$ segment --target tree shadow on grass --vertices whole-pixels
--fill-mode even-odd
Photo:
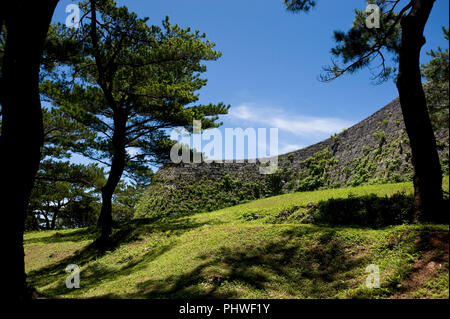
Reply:
[[[420,256],[403,276],[400,288],[395,290],[396,294],[396,297],[407,298],[414,298],[414,294],[420,289],[424,287],[428,281],[435,279],[440,273],[444,272],[448,273],[449,257],[449,235],[448,231],[425,230],[424,229],[414,241],[414,252]],[[448,281],[447,283],[447,296],[448,294]]]
[[[68,232],[60,232],[56,231],[56,232],[50,235],[43,237],[25,239],[24,242],[25,245],[35,243],[40,243],[45,244],[66,242],[68,241],[75,242],[79,242],[87,240],[94,239],[97,233],[96,227],[89,227],[87,228],[79,229]]]
[[[124,264],[120,268],[109,265],[106,263],[95,262],[95,259],[101,257],[100,255],[92,259],[86,260],[85,264],[86,264],[81,273],[81,284],[84,292],[100,284],[101,282],[114,281],[123,276],[129,275],[136,271],[138,271],[151,261],[173,248],[174,244],[160,246],[146,253],[142,256]],[[63,263],[57,272],[52,276],[46,278],[47,283],[40,281],[38,286],[43,286],[57,281],[57,285],[41,291],[41,296],[48,298],[56,297],[60,295],[76,293],[80,291],[73,289],[69,290],[65,285],[65,279],[69,274],[65,273],[64,270],[67,264]],[[77,265],[81,267],[78,263]]]
[[[123,261],[123,266],[119,268],[95,262],[96,260],[113,251],[122,244],[140,240],[141,236],[160,232],[169,233],[172,235],[179,235],[204,225],[206,223],[197,223],[188,218],[180,218],[176,219],[170,219],[153,223],[153,220],[147,219],[136,220],[122,224],[114,230],[112,237],[112,246],[106,250],[100,247],[94,242],[77,251],[72,255],[46,267],[29,272],[27,276],[32,286],[37,287],[43,287],[56,282],[58,285],[41,291],[41,297],[54,297],[62,294],[73,293],[73,290],[68,291],[65,285],[65,278],[69,275],[64,271],[68,264],[74,264],[83,269],[82,273],[83,281],[83,289],[88,289],[96,285],[101,281],[114,280],[122,276],[128,275],[135,271],[137,271],[145,265],[171,249],[176,244],[174,240],[169,244],[156,247],[148,250],[142,255],[138,257],[132,257]],[[83,237],[84,235],[89,232],[83,232]]]
[[[390,225],[400,225],[406,223],[410,224],[419,222],[426,223],[430,223],[449,224],[449,218],[448,210],[449,206],[449,201],[447,197],[438,205],[436,210],[428,214],[416,216],[414,205],[414,196],[403,193],[397,193],[392,195],[381,197],[374,194],[359,196],[350,195],[346,198],[332,198],[321,201],[312,207],[308,213],[312,215],[315,223],[325,225],[335,225],[357,227],[367,227],[377,229],[383,228]]]
[[[341,240],[334,231],[315,230],[319,232],[314,245],[305,248],[298,236],[305,235],[305,229],[299,228],[284,232],[281,236],[261,246],[253,246],[242,248],[236,248],[222,247],[216,251],[214,255],[202,255],[197,257],[202,263],[188,272],[155,280],[151,279],[137,284],[135,292],[128,294],[107,294],[101,298],[149,298],[153,299],[204,298],[243,298],[241,287],[260,296],[275,298],[269,292],[283,293],[285,297],[331,298],[340,290],[348,286],[347,280],[354,278],[354,272],[367,264],[367,259],[362,253],[358,256],[349,251],[348,243]]]

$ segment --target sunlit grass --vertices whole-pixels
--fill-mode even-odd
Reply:
[[[374,185],[289,194],[259,200],[209,213],[204,213],[182,218],[156,221],[140,220],[115,230],[121,241],[116,249],[103,253],[89,246],[96,237],[95,229],[70,230],[26,233],[25,238],[26,264],[29,279],[42,298],[192,298],[196,297],[223,298],[385,298],[403,293],[401,284],[411,273],[415,264],[431,251],[437,250],[428,243],[429,238],[441,233],[448,239],[448,225],[401,225],[377,229],[349,227],[329,227],[295,223],[274,224],[269,221],[282,210],[295,206],[302,207],[309,203],[332,198],[347,198],[350,194],[358,196],[374,193],[380,196],[391,195],[400,192],[410,195],[413,191],[411,183]],[[448,297],[448,251],[446,257],[421,286],[407,294],[425,298]],[[65,268],[71,262],[81,267],[81,288],[69,290],[65,286]],[[370,263],[380,267],[381,288],[369,290],[365,286],[366,275],[365,270]],[[251,212],[259,212],[263,216],[249,222],[242,217]],[[444,182],[444,188],[448,192],[448,177]]]

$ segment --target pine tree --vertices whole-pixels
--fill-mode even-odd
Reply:
[[[228,107],[223,104],[193,105],[198,99],[197,91],[208,82],[199,75],[207,70],[201,61],[216,60],[222,55],[213,49],[215,44],[205,40],[205,35],[197,31],[191,32],[190,28],[184,29],[170,23],[167,17],[161,27],[147,25],[148,19],[141,19],[125,7],[117,7],[113,0],[92,0],[81,4],[82,15],[91,17],[82,21],[79,29],[68,29],[62,25],[55,25],[50,34],[48,52],[66,52],[56,64],[49,63],[49,73],[42,82],[41,91],[54,105],[64,111],[67,115],[95,133],[95,138],[80,139],[73,148],[77,152],[110,167],[108,179],[102,189],[102,206],[98,224],[103,231],[98,243],[107,247],[112,230],[112,196],[124,172],[138,180],[150,175],[150,164],[160,163],[168,160],[171,146],[175,143],[169,139],[167,130],[176,127],[192,128],[194,120],[201,120],[203,129],[219,126],[218,115],[227,113]],[[67,50],[60,50],[62,45]]]
[[[4,259],[9,261],[4,264],[4,273],[8,274],[8,281],[3,287],[8,293],[8,298],[15,301],[29,299],[31,295],[26,283],[24,262],[23,233],[26,214],[35,176],[38,169],[40,158],[40,152],[43,142],[43,130],[41,104],[39,97],[39,73],[44,44],[53,13],[59,0],[41,0],[39,1],[0,1],[0,60],[1,64],[0,77],[0,101],[2,121],[0,143],[0,201],[3,223],[8,226],[2,230],[2,242],[8,243],[3,251]]]
[[[431,50],[427,53],[432,59],[426,64],[422,66],[422,73],[427,82],[424,84],[424,88],[431,120],[435,130],[449,127],[449,47],[444,50],[439,47],[435,50]],[[448,42],[449,38],[449,29],[443,28],[444,37]]]
[[[321,79],[326,82],[331,81],[347,73],[353,73],[364,68],[371,68],[373,75],[373,79],[380,83],[385,81],[395,75],[406,130],[409,137],[412,154],[412,162],[414,169],[414,179],[416,220],[429,218],[432,214],[440,212],[443,197],[442,184],[442,173],[433,130],[428,111],[426,99],[422,83],[420,64],[420,51],[425,42],[424,31],[434,4],[435,0],[422,0],[400,1],[374,0],[369,3],[377,5],[381,12],[379,28],[368,28],[366,22],[368,14],[363,11],[355,10],[356,15],[352,28],[347,32],[335,31],[334,36],[337,46],[331,50],[335,60],[332,65],[324,69]],[[283,0],[287,9],[294,12],[301,11],[308,11],[317,4],[313,0]],[[388,58],[388,53],[393,57],[391,64]]]

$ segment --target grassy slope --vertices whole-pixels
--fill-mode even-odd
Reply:
[[[137,220],[116,230],[115,237],[119,244],[115,250],[101,254],[90,245],[96,235],[92,229],[36,232],[27,233],[25,237],[26,267],[28,278],[37,289],[40,296],[46,298],[78,298],[101,297],[126,298],[175,298],[179,297],[242,298],[303,298],[398,297],[449,298],[448,246],[449,225],[410,225],[394,226],[376,230],[360,228],[315,226],[287,220],[280,224],[277,216],[284,210],[294,206],[305,207],[308,203],[326,199],[375,193],[383,197],[400,191],[412,193],[411,183],[402,183],[289,194],[260,200],[209,213],[198,214],[190,217],[160,221]],[[69,290],[65,286],[65,266],[76,263],[81,269],[81,288]],[[365,289],[366,267],[370,264],[379,265],[381,275],[381,289]],[[448,192],[448,177],[443,186]]]

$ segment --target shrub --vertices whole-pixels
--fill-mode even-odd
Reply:
[[[389,197],[379,197],[374,194],[358,197],[350,195],[346,198],[334,199],[319,202],[317,206],[312,208],[311,213],[317,223],[336,225],[348,225],[370,227],[383,227],[389,225],[396,225],[406,223],[411,223],[413,220],[413,196],[399,193]]]
[[[328,186],[329,176],[329,171],[336,167],[337,162],[331,155],[330,151],[327,148],[322,151],[316,153],[312,156],[302,162],[304,169],[300,174],[298,184],[297,191],[311,191],[326,187]]]
[[[285,184],[290,172],[286,169],[278,169],[275,173],[267,175],[265,182],[266,194],[270,196],[277,195],[281,194],[283,189],[284,184]]]

